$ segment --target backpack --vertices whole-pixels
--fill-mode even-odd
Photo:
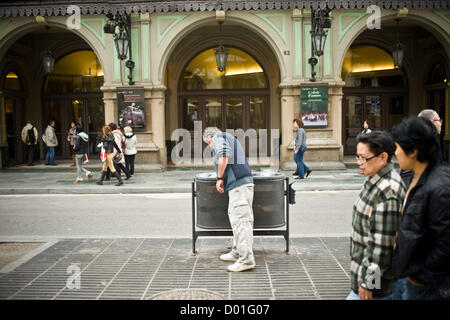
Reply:
[[[28,129],[27,134],[27,143],[34,144],[35,144],[36,140],[36,138],[34,132],[34,126],[30,129]]]

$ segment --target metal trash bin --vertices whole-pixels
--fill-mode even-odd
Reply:
[[[284,236],[286,243],[286,252],[289,252],[289,203],[295,203],[295,193],[289,183],[289,179],[280,173],[272,172],[253,172],[255,188],[254,189],[253,209],[254,217],[254,236],[269,235]],[[228,193],[219,194],[216,189],[216,173],[204,173],[197,174],[192,185],[192,220],[193,242],[193,251],[195,254],[195,243],[198,236],[215,236],[232,235],[231,228],[228,217]],[[196,227],[209,230],[205,231],[198,230]]]

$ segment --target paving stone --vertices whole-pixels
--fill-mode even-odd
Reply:
[[[256,265],[254,269],[239,273],[229,273],[226,268],[231,263],[222,261],[218,257],[229,249],[230,238],[215,238],[213,239],[200,239],[197,254],[191,255],[191,239],[119,239],[61,240],[9,273],[0,276],[0,299],[54,299],[58,300],[73,299],[99,299],[103,300],[116,299],[146,299],[159,294],[159,298],[172,297],[167,293],[176,289],[180,296],[195,298],[194,293],[206,290],[226,299],[246,300],[271,299],[345,299],[350,289],[350,262],[348,238],[291,238],[291,255],[284,252],[285,243],[283,238],[256,238],[254,249]],[[74,274],[67,270],[70,265],[78,266],[80,273],[80,288],[71,289],[67,287],[69,277]]]

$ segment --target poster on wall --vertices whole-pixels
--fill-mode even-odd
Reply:
[[[300,112],[303,123],[305,127],[324,127],[328,125],[328,86],[304,86],[299,90],[301,90],[300,99]]]
[[[144,88],[136,88],[117,88],[117,99],[118,111],[119,125],[122,129],[127,126],[129,126],[134,129],[145,129],[145,115],[144,92]]]

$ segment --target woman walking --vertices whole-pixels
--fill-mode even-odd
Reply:
[[[77,125],[74,120],[70,124],[71,127],[70,128],[68,134],[67,140],[69,143],[73,161],[71,166],[74,167],[76,166],[76,155],[74,152],[74,147],[76,143],[77,139],[77,135],[76,128]]]
[[[137,153],[136,145],[137,143],[137,139],[134,133],[133,132],[131,127],[127,126],[124,129],[125,148],[124,152],[125,156],[126,167],[131,175],[135,174],[134,173],[134,166],[135,156]]]
[[[102,133],[103,133],[101,141],[106,154],[106,159],[103,164],[102,173],[100,179],[97,183],[98,185],[102,185],[106,175],[108,167],[111,172],[118,180],[117,186],[123,185],[123,181],[120,176],[116,170],[114,166],[113,160],[116,154],[123,156],[121,151],[115,142],[114,136],[111,131],[110,127],[107,125],[102,126]]]
[[[311,171],[309,167],[304,164],[303,159],[304,154],[307,149],[306,142],[306,134],[303,128],[303,123],[301,119],[294,119],[294,126],[297,130],[294,149],[294,161],[296,162],[297,166],[296,170],[293,175],[298,175],[297,179],[305,179],[305,172],[307,177],[310,175]]]
[[[75,144],[73,148],[73,152],[76,158],[77,174],[77,178],[74,183],[78,184],[83,182],[82,172],[83,174],[84,172],[90,181],[94,175],[83,167],[83,161],[86,153],[87,155],[89,137],[82,129],[80,125],[76,126]]]

